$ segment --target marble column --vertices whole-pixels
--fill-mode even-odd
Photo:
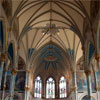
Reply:
[[[10,95],[8,100],[13,100],[14,96],[15,83],[15,82],[17,71],[16,69],[12,69],[11,74],[12,74],[11,78],[10,89]]]
[[[74,85],[73,89],[74,93],[74,99],[77,100],[78,100],[77,88],[77,84],[76,75],[76,71],[73,71],[72,75],[73,73],[73,79]]]
[[[24,100],[28,100],[29,96],[29,75],[30,71],[28,70],[26,70],[26,78],[25,85],[25,89]]]
[[[99,89],[98,85],[98,81],[96,71],[94,71],[95,81],[95,85],[97,96],[97,100],[99,100],[99,93],[98,89]]]
[[[87,80],[87,88],[89,100],[92,100],[92,90],[91,77],[91,71],[90,70],[86,70],[85,72]]]
[[[8,59],[6,62],[5,69],[4,82],[2,95],[2,100],[4,100],[5,91],[6,85],[6,81],[8,69],[8,67],[10,63],[10,61]]]

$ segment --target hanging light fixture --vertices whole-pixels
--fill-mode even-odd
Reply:
[[[51,34],[56,35],[59,31],[55,24],[45,24],[47,25],[43,28],[42,32],[43,36],[45,34]]]

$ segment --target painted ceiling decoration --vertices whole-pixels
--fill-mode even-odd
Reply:
[[[84,19],[87,18],[89,19],[90,17],[90,3],[88,0],[86,5],[83,1],[77,1],[71,0],[73,1],[63,0],[29,0],[25,1],[21,0],[16,1],[18,2],[12,1],[12,17],[10,25],[12,25],[13,27],[14,21],[17,17],[17,20],[19,24],[18,33],[17,41],[20,46],[19,55],[24,59],[25,63],[26,63],[33,59],[34,57],[35,52],[37,52],[41,49],[40,48],[47,44],[50,44],[51,42],[57,45],[63,49],[66,54],[68,53],[73,61],[77,63],[78,60],[83,54],[82,50],[81,50],[84,39],[83,38],[84,34],[83,33],[83,29]],[[42,57],[44,61],[51,62],[55,62],[59,59],[64,58],[59,50],[54,48],[53,50],[46,49],[48,50],[46,52],[41,54],[41,58]]]
[[[44,66],[47,71],[48,67],[49,69],[50,63],[54,69],[57,69],[57,65],[59,60],[63,60],[64,59],[63,56],[64,54],[62,50],[55,45],[53,44],[49,44],[47,45],[43,48],[41,49],[40,54],[41,52],[39,59],[43,60],[41,62],[42,64],[42,62],[46,65]]]

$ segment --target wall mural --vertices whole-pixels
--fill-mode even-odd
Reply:
[[[15,84],[15,91],[18,91],[23,92],[24,91],[25,83],[25,72],[23,71],[19,71],[21,72],[18,72],[16,77]],[[12,72],[8,71],[6,79],[6,89],[4,90],[9,91],[10,90],[10,86],[11,78],[11,73]],[[4,79],[4,75],[6,74],[3,74],[2,82],[1,89],[2,91],[3,89]]]
[[[6,79],[6,86],[5,90],[8,91],[10,90],[10,87],[11,75],[10,71],[8,71]],[[2,81],[1,86],[1,90],[3,90],[4,80],[5,71],[4,73],[3,71]]]
[[[98,72],[100,71],[96,72],[98,81],[99,90],[100,92],[100,72]]]
[[[79,93],[80,92],[88,90],[87,89],[87,85],[86,76],[84,72],[77,72],[77,83]]]
[[[15,90],[18,91],[24,91],[25,83],[25,72],[23,71],[19,71],[17,74],[15,82]]]
[[[92,91],[96,92],[94,91],[96,91],[95,84],[95,79],[93,71],[91,77],[91,81],[92,85],[91,83],[92,87]]]

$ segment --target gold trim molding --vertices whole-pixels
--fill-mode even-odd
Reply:
[[[99,87],[96,87],[96,91],[100,90],[99,89]]]
[[[100,54],[96,54],[98,55],[95,55],[95,60],[96,58],[97,62],[100,62]]]
[[[30,89],[27,85],[27,87],[25,87],[25,90],[28,91]]]
[[[27,69],[26,72],[30,73],[30,70]]]
[[[2,53],[0,59],[1,62],[4,62],[6,60],[7,56],[7,54],[6,53]]]
[[[14,75],[16,75],[18,70],[14,68],[14,69],[11,70],[11,74]]]
[[[76,91],[77,89],[77,87],[73,87],[72,90],[72,91]]]
[[[85,73],[88,75],[92,74],[91,73],[91,71],[89,70],[85,70]]]

